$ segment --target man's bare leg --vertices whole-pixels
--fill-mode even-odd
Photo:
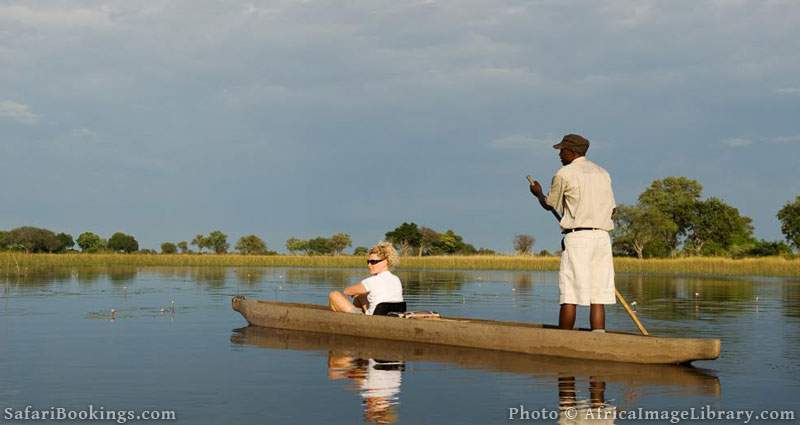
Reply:
[[[592,330],[599,329],[605,329],[605,313],[603,304],[590,304],[590,325]]]
[[[573,329],[575,321],[576,315],[576,304],[561,304],[559,318],[559,329]]]

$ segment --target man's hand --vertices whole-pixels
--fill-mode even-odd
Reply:
[[[542,188],[539,182],[535,180],[534,180],[532,184],[530,184],[530,191],[535,197],[540,198],[544,196],[543,193]]]

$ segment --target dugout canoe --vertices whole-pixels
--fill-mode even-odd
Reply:
[[[316,352],[322,360],[330,354],[361,359],[378,359],[408,362],[429,362],[452,365],[465,369],[507,373],[529,376],[545,381],[558,382],[559,378],[571,376],[580,379],[588,378],[593,380],[624,385],[625,391],[636,391],[640,388],[655,387],[669,388],[672,395],[720,397],[721,393],[720,381],[713,371],[684,365],[640,364],[573,359],[490,350],[402,341],[356,337],[347,335],[268,328],[256,326],[248,326],[233,330],[229,341],[236,345],[271,349]]]
[[[720,353],[720,339],[681,338],[645,336],[619,332],[594,333],[584,330],[562,330],[549,325],[450,317],[437,319],[405,319],[394,317],[351,314],[332,312],[327,306],[247,299],[239,296],[232,298],[232,308],[242,314],[250,325],[280,329],[315,332],[360,337],[433,344],[568,358],[644,364],[686,364],[698,360],[712,360],[718,358]]]

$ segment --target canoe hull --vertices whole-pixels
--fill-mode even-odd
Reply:
[[[564,330],[537,324],[454,318],[425,320],[340,313],[333,312],[324,306],[244,299],[243,297],[233,297],[232,306],[252,325],[271,328],[326,333],[359,337],[405,341],[560,357],[646,364],[679,364],[699,360],[712,360],[718,358],[720,353],[720,341],[716,339],[705,339],[646,337],[624,333],[595,333],[578,330]]]

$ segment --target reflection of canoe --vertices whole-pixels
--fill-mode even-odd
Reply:
[[[266,328],[250,326],[236,330],[230,338],[234,344],[249,345],[268,348],[325,352],[330,351],[356,358],[390,359],[400,361],[423,361],[453,364],[465,368],[530,375],[547,378],[562,376],[590,377],[605,382],[619,382],[630,387],[659,386],[679,387],[689,395],[720,396],[720,384],[717,377],[695,368],[675,365],[644,365],[613,362],[579,360],[499,351],[357,337],[352,336]]]
[[[561,357],[648,364],[669,364],[686,363],[696,360],[709,360],[718,358],[720,351],[720,341],[716,339],[703,339],[648,337],[616,332],[598,333],[575,330],[561,330],[547,325],[456,318],[438,319],[403,319],[392,317],[336,313],[324,306],[263,301],[234,297],[232,301],[233,309],[240,312],[251,325],[282,329],[316,332],[403,341],[407,341]]]

